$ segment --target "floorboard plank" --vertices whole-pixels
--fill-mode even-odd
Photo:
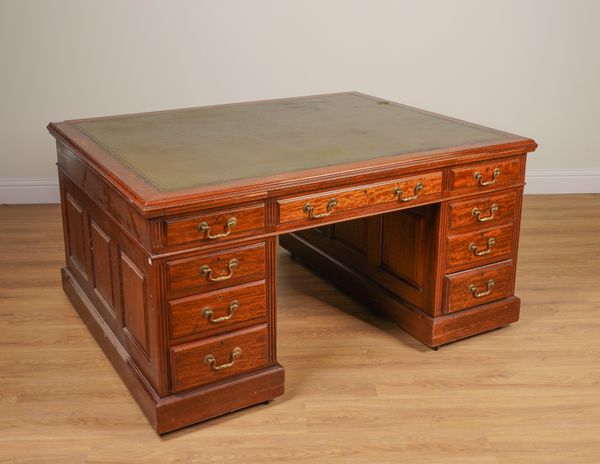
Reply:
[[[538,463],[600,463],[600,199],[600,195],[525,196],[516,293],[522,300],[521,320],[517,324],[442,347],[438,352],[429,350],[390,322],[374,314],[297,263],[282,250],[278,259],[278,359],[286,368],[286,394],[270,404],[257,406],[162,436],[157,436],[61,291],[59,269],[64,259],[59,207],[55,205],[0,206],[0,462],[176,463],[269,463],[287,461],[301,463],[464,463],[491,464]]]

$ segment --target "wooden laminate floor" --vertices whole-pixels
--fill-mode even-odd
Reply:
[[[156,435],[61,291],[59,273],[63,258],[59,206],[0,206],[0,462],[106,463],[111,462],[154,463],[269,463],[284,462],[307,463],[600,463],[600,195],[526,196],[516,292],[523,300],[521,321],[515,325],[431,351],[387,321],[375,316],[281,252],[279,260],[278,357],[287,370],[287,393],[269,405],[261,405],[160,437]]]

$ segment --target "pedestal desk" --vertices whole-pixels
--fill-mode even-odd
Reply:
[[[518,321],[520,300],[513,294],[526,154],[536,148],[535,141],[354,92],[344,93],[51,123],[48,127],[57,144],[66,262],[62,272],[65,292],[159,434],[276,397],[284,392],[284,370],[276,359],[276,280],[275,257],[277,240],[296,257],[394,321],[427,346],[434,347]]]

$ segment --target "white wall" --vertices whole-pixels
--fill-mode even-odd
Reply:
[[[349,90],[357,90],[535,138],[541,146],[528,162],[530,191],[600,191],[600,26],[600,1],[501,0],[357,1],[342,0],[162,1],[136,0],[0,0],[0,202],[41,201],[55,194],[55,157],[53,141],[44,128],[49,121],[131,112]]]

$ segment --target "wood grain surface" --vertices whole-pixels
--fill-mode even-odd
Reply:
[[[260,281],[207,293],[198,294],[168,302],[170,316],[171,338],[175,339],[192,335],[209,335],[258,322],[264,321],[266,317],[266,294],[265,281]],[[205,310],[211,311],[210,315],[206,314]]]
[[[286,393],[268,406],[258,406],[161,436],[157,435],[62,292],[58,270],[64,262],[59,206],[0,206],[0,406],[0,461],[8,463],[277,463],[468,463],[479,464],[596,463],[600,454],[600,322],[597,314],[600,303],[600,195],[525,196],[516,289],[523,302],[519,324],[432,351],[385,319],[375,315],[281,253],[278,263],[278,359],[286,368]]]
[[[171,358],[172,388],[175,393],[194,387],[224,379],[246,372],[259,369],[267,366],[268,361],[267,328],[265,323],[225,334],[171,347],[170,352]],[[211,356],[215,359],[212,364],[205,362],[206,356]],[[237,349],[239,354],[234,355]]]
[[[263,241],[256,244],[208,254],[196,257],[179,259],[168,262],[168,288],[171,295],[191,294],[201,290],[233,285],[250,280],[263,278],[265,274],[265,245]],[[203,266],[208,266],[211,272],[209,275],[202,274],[199,269]],[[237,261],[236,267],[229,267],[233,260]]]
[[[470,198],[465,200],[453,201],[449,203],[450,215],[450,228],[455,229],[464,227],[475,228],[480,228],[483,226],[489,226],[496,225],[504,220],[511,220],[516,214],[518,194],[514,189],[506,192],[496,192],[492,194],[474,198]],[[472,212],[476,208],[480,211],[479,220]],[[491,211],[494,205],[497,207],[495,212]],[[481,219],[485,220],[482,223]]]
[[[497,300],[510,296],[513,290],[513,280],[514,268],[512,260],[502,262],[451,274],[445,277],[444,300],[445,298],[444,312],[449,313]]]
[[[464,167],[460,167],[451,169],[450,182],[452,190],[471,191],[482,191],[503,186],[507,186],[522,183],[524,175],[523,168],[523,161],[519,158],[504,160],[498,160],[488,163],[479,163]],[[494,170],[498,170],[496,176],[494,176]],[[482,177],[476,176],[478,174]]]
[[[200,242],[210,243],[223,241],[248,235],[252,232],[264,228],[265,224],[264,204],[255,205],[216,211],[212,211],[202,214],[196,214],[180,219],[166,220],[166,245],[169,246]],[[211,228],[205,231],[199,230],[199,225],[204,222]],[[227,221],[235,218],[236,224],[228,229]],[[228,235],[217,238],[210,238],[209,234],[214,237],[228,232]]]
[[[314,215],[326,214],[334,217],[337,213],[347,211],[354,211],[374,206],[386,204],[395,204],[410,201],[410,204],[420,203],[422,199],[435,194],[440,194],[442,190],[442,171],[414,177],[399,179],[382,183],[372,183],[349,188],[294,198],[294,197],[276,201],[279,207],[279,223],[284,223],[298,221],[313,222],[317,217],[310,217],[305,210],[305,205],[311,205],[314,209]],[[328,203],[334,199],[336,203],[332,209],[328,211]],[[421,189],[416,191],[417,184],[421,184]],[[396,195],[396,188],[400,193]]]
[[[502,260],[510,257],[512,250],[513,224],[510,223],[503,226],[472,231],[456,235],[450,235],[447,240],[447,251],[446,264],[447,268],[457,269],[463,267],[468,267]]]

